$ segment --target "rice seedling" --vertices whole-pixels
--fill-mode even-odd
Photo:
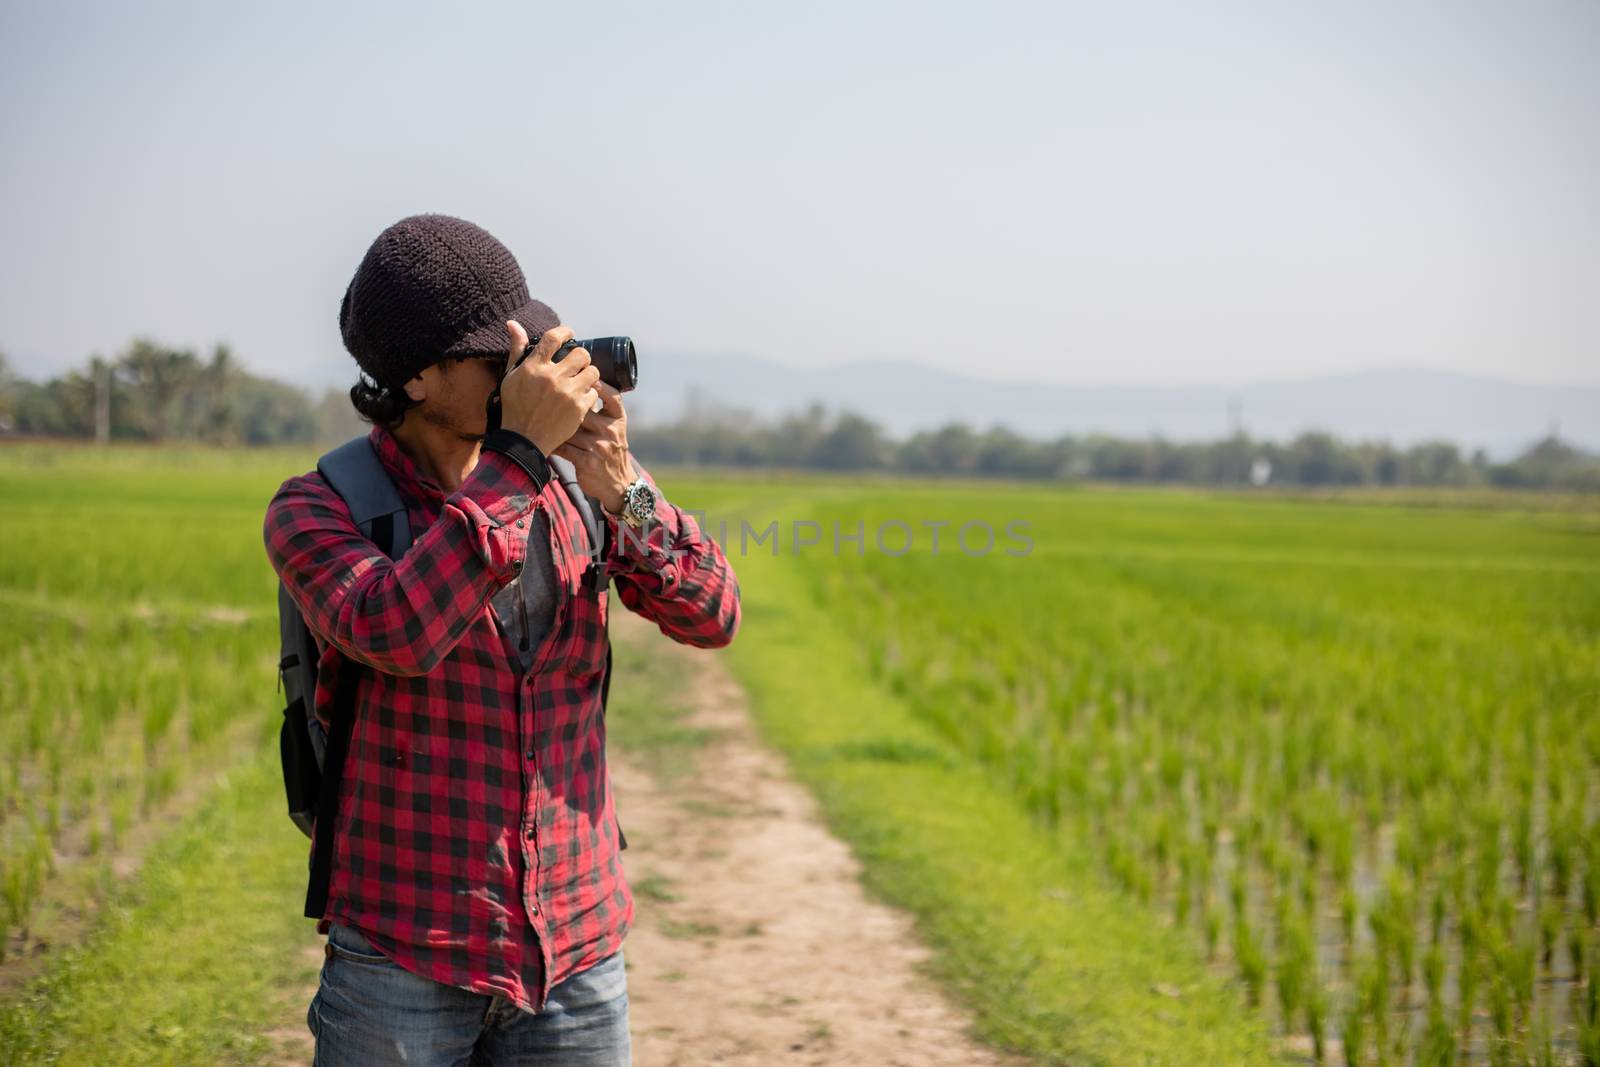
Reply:
[[[31,920],[61,857],[71,863],[120,851],[136,824],[163,811],[191,778],[240,759],[242,735],[257,743],[271,717],[276,635],[273,578],[259,547],[261,506],[280,479],[284,457],[213,454],[197,468],[181,468],[179,456],[142,450],[129,455],[90,448],[50,455],[25,447],[0,451],[0,538],[8,547],[0,557],[0,881],[6,904],[0,944],[15,949],[28,940]],[[116,531],[111,537],[61,537],[68,528]],[[85,880],[101,877],[91,863]]]
[[[1566,1005],[1592,971],[1582,949],[1600,905],[1600,569],[1598,510],[1506,512],[1148,493],[1060,493],[992,488],[940,492],[909,486],[888,491],[830,490],[817,518],[853,526],[935,509],[951,523],[1016,515],[1030,519],[1035,551],[1025,558],[952,554],[797,556],[819,603],[861,645],[863,664],[976,761],[990,765],[1035,812],[1059,812],[1063,830],[1099,842],[1107,871],[1124,891],[1171,916],[1286,1032],[1342,1034],[1349,1062],[1478,1062],[1538,1055],[1530,1028],[1541,1019],[1555,1057],[1577,1055],[1582,1018]],[[1357,990],[1358,997],[1315,998],[1322,967],[1332,990]]]

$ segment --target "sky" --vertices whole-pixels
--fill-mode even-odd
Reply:
[[[443,212],[476,221],[512,249],[537,295],[582,336],[629,333],[639,346],[642,380],[652,354],[735,354],[848,374],[854,361],[891,359],[1014,383],[1231,384],[1390,366],[1437,368],[1535,383],[1600,383],[1600,3],[1500,2],[797,4],[140,4],[7,1],[0,12],[0,344],[14,371],[40,379],[144,337],[207,354],[220,341],[254,371],[310,384],[349,384],[355,372],[336,325],[339,300],[366,248],[385,226],[413,212]]]

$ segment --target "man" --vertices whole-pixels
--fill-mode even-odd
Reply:
[[[602,689],[608,666],[607,589],[594,575],[583,519],[555,473],[564,465],[602,509],[609,545],[603,560],[623,603],[679,642],[711,648],[729,643],[740,621],[738,583],[723,553],[628,454],[623,404],[580,347],[551,361],[572,332],[530,294],[516,261],[500,242],[472,223],[441,214],[403,218],[376,238],[347,288],[339,313],[343,341],[364,373],[351,399],[373,425],[368,438],[406,503],[413,544],[394,562],[363,537],[339,495],[315,472],[288,479],[269,504],[264,526],[267,553],[320,646],[317,716],[326,726],[339,668],[356,670],[355,718],[338,797],[327,905],[317,929],[328,937],[320,984],[307,1013],[319,1065],[492,1063],[614,1067],[632,1062],[622,944],[633,920],[606,760]],[[499,386],[502,427],[487,433],[487,401]],[[525,362],[505,373],[531,335],[540,340]]]

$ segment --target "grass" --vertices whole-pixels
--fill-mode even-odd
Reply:
[[[658,873],[652,873],[632,880],[629,885],[635,897],[658,902],[669,903],[681,900],[682,896],[673,886],[672,880]]]
[[[872,805],[960,795],[944,778],[973,777],[1050,837],[1059,856],[1098,876],[1169,943],[1210,959],[1277,1038],[1293,1038],[1327,1059],[1336,1033],[1362,1034],[1350,1063],[1431,1062],[1451,1047],[1471,1062],[1521,1062],[1541,1055],[1540,1031],[1564,1057],[1593,1040],[1597,1013],[1588,1007],[1600,869],[1600,507],[1591,498],[1532,508],[1521,496],[1469,501],[1116,491],[1069,492],[1019,486],[806,484],[716,508],[854,529],[945,519],[944,551],[933,552],[927,535],[905,556],[792,545],[735,558],[747,590],[747,628],[732,652],[772,738],[835,806],[837,828],[867,852],[894,845],[878,865],[891,896],[937,918],[966,894],[997,893],[1005,859],[967,841],[954,813],[920,846],[903,845],[899,823],[882,829]],[[1129,1056],[1052,1034],[1095,1023],[1066,1017],[1033,1027],[1001,1022],[1025,1007],[995,996],[993,1034],[1057,1056]],[[1031,553],[961,553],[950,535],[968,521],[1001,528],[1014,517],[1030,521]],[[984,858],[971,885],[933,865],[920,885],[902,883],[918,854]],[[1137,1002],[1088,1001],[1066,981],[1059,999],[1122,1029]],[[1187,1047],[1150,1034],[1134,1047],[1140,1055]],[[1074,964],[1097,972],[1103,961],[1088,944],[1072,949]],[[902,823],[937,820],[943,811],[894,810]],[[937,932],[953,952],[978,934]],[[991,981],[1004,961],[980,960],[972,968]]]
[[[316,979],[317,966],[306,953],[321,940],[298,906],[304,892],[305,844],[280,811],[281,782],[274,752],[263,752],[220,778],[196,816],[153,848],[137,877],[115,891],[93,936],[56,957],[43,977],[0,1011],[0,1062],[76,1065],[257,1063],[273,1060],[278,1050],[267,1033],[287,1020],[302,1020],[307,1004],[294,998]]]
[[[714,938],[721,935],[721,929],[717,924],[700,920],[679,920],[664,915],[659,922],[659,929],[667,937],[677,939]]]
[[[676,784],[693,771],[692,754],[719,736],[716,729],[686,725],[683,720],[691,710],[680,695],[687,679],[687,667],[677,658],[663,655],[641,642],[613,640],[613,678],[606,717],[608,746],[614,743],[626,749],[647,771],[665,784]],[[620,601],[613,596],[613,610],[621,610]]]
[[[84,1064],[253,1063],[278,1058],[270,1030],[304,1018],[304,991],[318,970],[305,954],[319,939],[302,913],[307,843],[285,817],[277,757],[275,581],[260,544],[263,505],[284,477],[309,468],[312,457],[291,453],[28,447],[0,449],[0,659],[0,868],[7,891],[7,927],[13,941],[31,952],[52,941],[38,973],[0,1004],[0,1062]],[[132,879],[113,872],[138,858]]]
[[[188,781],[234,762],[269,741],[277,723],[273,694],[276,656],[275,581],[261,548],[261,518],[266,499],[295,465],[289,455],[25,447],[0,449],[0,599],[0,842],[0,880],[6,903],[0,918],[0,950],[30,952],[52,933],[50,906],[63,897],[60,886],[45,894],[53,878],[98,884],[132,829],[168,812]]]
[[[750,694],[757,722],[862,861],[869,889],[911,913],[936,954],[926,966],[969,1008],[987,1039],[1050,1064],[1263,1064],[1308,1058],[1299,1046],[1356,1064],[1557,1062],[1600,1053],[1600,715],[1600,507],[1587,498],[1222,494],[819,478],[690,478],[655,471],[668,496],[728,517],[855,523],[1029,519],[1033,551],[1025,557],[829,552],[735,554],[746,619],[728,660]],[[0,1009],[0,1062],[246,1063],[273,1057],[269,1030],[302,1019],[314,926],[300,915],[306,843],[284,818],[273,748],[274,581],[260,548],[260,512],[281,478],[311,466],[310,454],[27,448],[0,452],[0,810],[0,901],[15,941],[75,862],[101,906],[89,934]],[[671,781],[715,734],[685,723],[681,668],[620,642],[608,729],[654,773]],[[131,833],[183,799],[193,815],[151,848],[132,882],[106,874]],[[642,880],[635,890],[669,899],[682,888]]]

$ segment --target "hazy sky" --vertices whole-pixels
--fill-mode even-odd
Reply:
[[[692,351],[745,353],[797,365],[896,357],[989,377],[1066,382],[1237,382],[1385,365],[1429,366],[1536,381],[1600,382],[1600,4],[1531,2],[1167,4],[462,4],[82,4],[6,2],[0,13],[0,348],[23,373],[40,378],[142,336],[205,350],[224,339],[251,368],[305,381],[349,383],[354,369],[337,333],[338,301],[367,244],[391,221],[423,210],[462,215],[491,230],[517,254],[533,290],[582,335],[630,333],[649,356]]]

